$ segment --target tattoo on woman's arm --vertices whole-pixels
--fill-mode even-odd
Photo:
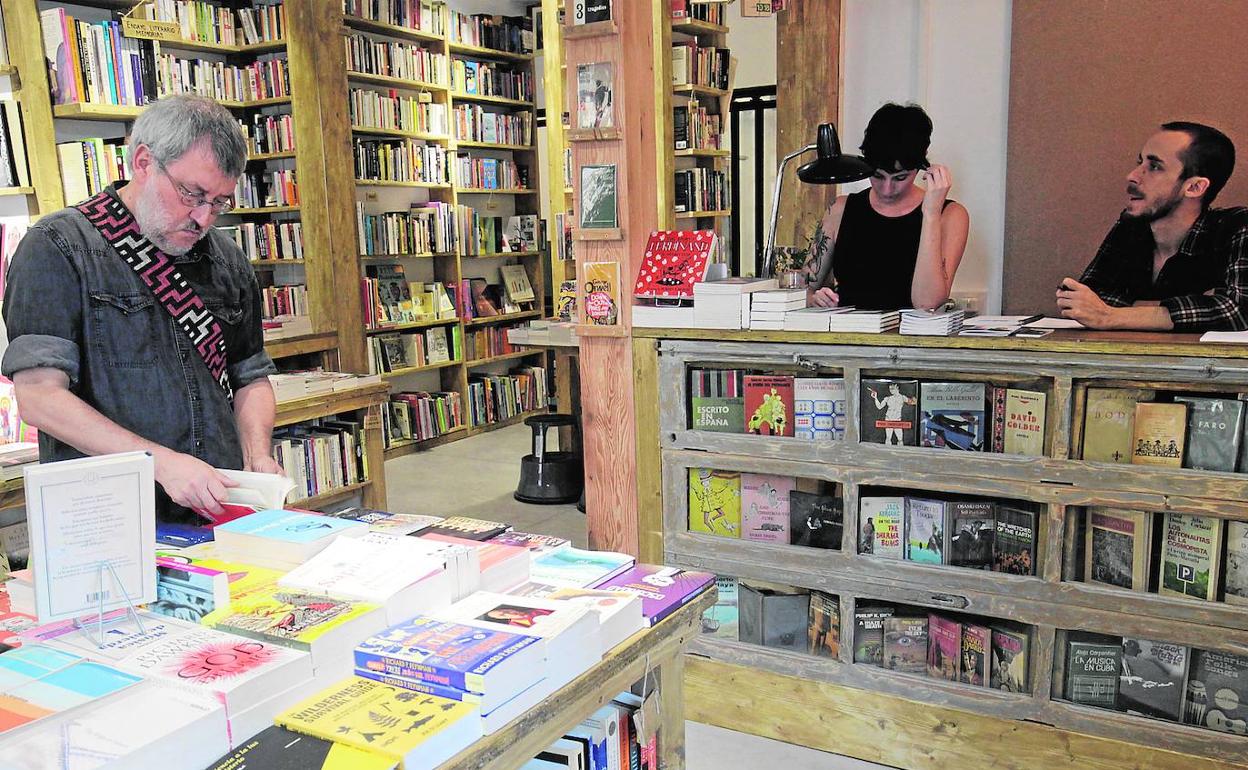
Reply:
[[[818,276],[820,269],[831,250],[831,239],[826,235],[820,222],[817,226],[811,239],[811,245],[806,262],[801,270],[808,276],[808,280],[813,280]]]

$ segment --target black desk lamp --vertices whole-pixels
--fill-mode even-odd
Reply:
[[[854,182],[867,178],[874,173],[874,169],[860,156],[842,154],[839,139],[835,128],[831,123],[819,124],[817,135],[817,141],[784,157],[780,164],[773,195],[773,201],[768,239],[764,255],[763,277],[770,277],[773,273],[775,249],[775,236],[785,168],[789,162],[811,150],[817,150],[817,159],[798,167],[797,174],[800,181],[809,184],[838,184]]]

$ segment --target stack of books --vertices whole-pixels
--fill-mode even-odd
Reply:
[[[830,328],[830,320],[834,314],[849,312],[853,308],[811,306],[786,313],[784,319],[784,331],[827,332]]]
[[[749,324],[749,328],[764,330],[785,330],[785,318],[788,313],[806,308],[807,300],[807,291],[803,289],[781,289],[756,292],[752,297]]]
[[[777,288],[777,280],[746,277],[734,277],[722,280],[698,282],[693,285],[694,297],[694,324],[695,328],[728,329],[750,328],[751,296],[756,293]]]
[[[854,308],[845,308],[845,312],[831,315],[829,319],[829,331],[836,332],[883,333],[895,330],[900,322],[900,313],[896,311],[884,311],[858,310]]]
[[[964,310],[956,310],[943,312],[909,309],[901,312],[900,332],[904,334],[930,336],[953,336],[959,334],[962,326],[965,314]]]

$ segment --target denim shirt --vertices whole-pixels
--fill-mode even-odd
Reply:
[[[77,209],[68,208],[38,220],[18,245],[8,272],[2,312],[10,342],[0,367],[6,377],[26,369],[45,367],[63,370],[69,377],[71,391],[109,419],[137,435],[220,468],[241,469],[244,460],[232,405],[187,337],[141,279]],[[212,228],[188,254],[174,258],[174,263],[221,325],[226,339],[229,378],[235,392],[277,370],[263,347],[260,292],[251,266],[231,239]],[[44,463],[84,456],[75,447],[40,432],[40,458]],[[167,497],[158,494],[158,512],[169,514]],[[185,518],[179,513],[161,518]]]

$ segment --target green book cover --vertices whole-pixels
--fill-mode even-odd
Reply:
[[[1218,518],[1176,513],[1166,514],[1162,551],[1161,594],[1213,601],[1217,590],[1218,576],[1218,564],[1222,538],[1222,520]]]
[[[702,397],[694,396],[692,400],[692,429],[716,432],[739,433],[744,432],[744,397]]]
[[[739,539],[741,527],[741,473],[701,468],[689,468],[689,531]]]

